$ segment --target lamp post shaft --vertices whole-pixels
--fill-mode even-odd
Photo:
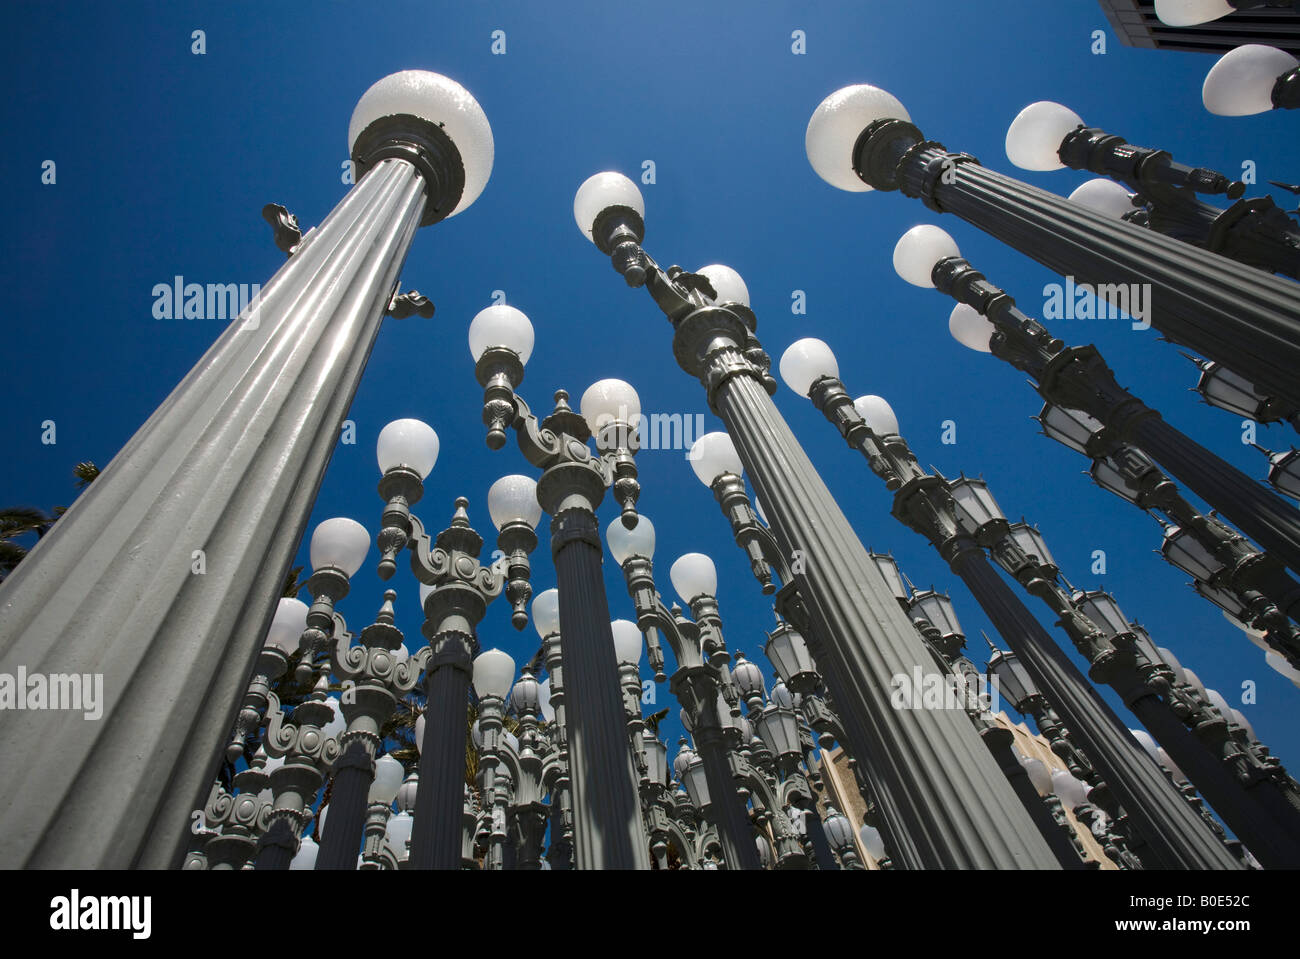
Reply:
[[[0,864],[8,868],[165,868],[178,866],[186,850],[189,815],[205,801],[283,581],[425,205],[424,184],[414,165],[388,158],[364,176],[212,347],[0,589],[5,620],[0,639],[0,672],[103,674],[104,709],[92,736],[80,711],[12,711],[0,727],[0,764],[25,773],[0,779]]]
[[[412,867],[418,869],[458,870],[462,864],[462,812],[464,804],[467,741],[466,719],[471,677],[471,651],[475,645],[473,638],[460,633],[443,633],[434,644],[436,651],[429,664],[426,682],[427,700],[414,823],[410,842]]]
[[[601,545],[593,504],[576,494],[560,501],[567,504],[543,503],[553,508],[552,547],[557,578],[563,665],[565,723],[574,818],[574,866],[579,869],[649,869],[648,839],[644,836],[636,778],[626,726],[608,606],[601,570]]]
[[[1293,283],[1213,253],[1118,220],[986,168],[967,155],[950,153],[931,141],[909,149],[896,169],[894,183],[871,181],[880,189],[900,187],[906,195],[921,198],[932,209],[953,214],[1075,282],[1150,291],[1145,299],[1151,324],[1169,339],[1185,345],[1239,373],[1270,394],[1300,404],[1295,371],[1300,368],[1300,298]]]
[[[975,596],[995,627],[1027,668],[1035,682],[1061,714],[1071,732],[1103,777],[1148,845],[1161,868],[1206,869],[1236,869],[1240,865],[1171,786],[1166,777],[1019,599],[977,548],[960,551],[949,563]]]
[[[872,561],[733,338],[713,328],[703,311],[680,322],[674,348],[680,362],[710,389],[710,402],[722,418],[773,524],[773,530],[785,554],[802,558],[795,576],[816,629],[836,662],[827,672],[846,729],[850,750],[870,764],[890,850],[910,868],[1056,868],[1056,862],[962,712],[946,710],[895,710],[890,703],[891,678],[925,666],[929,658]]]

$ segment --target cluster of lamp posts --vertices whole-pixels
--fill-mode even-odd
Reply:
[[[742,277],[726,266],[662,269],[645,250],[645,202],[633,181],[609,171],[585,180],[573,201],[577,225],[632,288],[644,287],[671,324],[674,358],[699,381],[726,430],[700,437],[690,463],[714,496],[777,620],[764,648],[781,681],[773,688],[723,637],[713,560],[695,553],[677,559],[669,576],[685,607],[666,607],[653,580],[654,526],[638,512],[638,394],[627,382],[600,380],[573,411],[563,390],[538,414],[518,392],[535,341],[531,321],[513,306],[489,306],[468,328],[489,448],[501,449],[511,432],[539,477],[503,476],[487,495],[500,558],[486,566],[463,498],[436,535],[413,512],[438,457],[437,433],[418,419],[391,422],[378,437],[382,525],[376,537],[347,517],[322,522],[311,538],[311,603],[270,600],[303,533],[315,490],[383,314],[397,311],[397,278],[415,229],[466,210],[486,184],[494,158],[490,126],[473,96],[445,76],[410,70],[380,80],[359,101],[348,131],[358,184],[321,225],[287,247],[290,260],[261,292],[259,330],[229,332],[0,590],[11,616],[0,654],[4,669],[58,635],[65,656],[115,649],[102,742],[152,743],[171,788],[160,796],[65,724],[50,730],[28,715],[0,730],[0,757],[39,740],[59,762],[29,761],[28,789],[44,797],[39,809],[0,783],[0,857],[6,864],[298,868],[760,868],[1087,868],[1066,809],[1119,868],[1300,867],[1300,789],[1238,711],[1124,614],[1110,594],[1071,588],[1036,527],[1009,521],[983,481],[926,473],[882,397],[849,398],[830,347],[815,338],[795,342],[777,364],[786,386],[813,401],[894,495],[893,516],[929,541],[970,590],[1010,649],[994,651],[989,668],[1015,709],[1034,718],[1068,773],[1021,754],[977,698],[958,710],[897,709],[895,678],[937,671],[971,686],[977,675],[949,597],[912,588],[891,557],[866,551],[772,400],[777,388]],[[1264,199],[1218,209],[1197,195],[1240,197],[1243,185],[1089,126],[1061,104],[1031,104],[1008,130],[1007,157],[1027,169],[1084,168],[1106,175],[1065,199],[1002,175],[925,137],[895,96],[860,84],[827,96],[806,127],[807,158],[820,178],[845,191],[895,190],[962,219],[1105,296],[1137,284],[1150,289],[1149,322],[1168,339],[1199,354],[1201,396],[1214,405],[1300,426],[1300,300],[1290,279],[1300,273],[1297,225]],[[1095,347],[1068,347],[971,266],[945,231],[925,223],[899,240],[893,264],[904,281],[951,295],[953,336],[1030,374],[1043,398],[1043,432],[1090,457],[1095,481],[1161,520],[1165,552],[1292,682],[1300,683],[1300,514],[1297,452],[1270,454],[1270,488],[1234,469],[1120,386]],[[385,581],[406,553],[420,588],[426,645],[408,652],[388,591],[373,622],[354,637],[337,608],[374,541]],[[205,693],[158,723],[110,699],[113,685],[159,667],[149,630],[186,623],[167,664],[178,680],[203,675]],[[187,541],[166,531],[233,528],[237,577],[153,577]],[[640,707],[642,654],[678,700],[691,739],[672,762]],[[543,646],[522,669],[501,650],[479,651],[475,627],[501,595],[518,630],[532,618]],[[821,776],[814,746],[842,745],[866,810],[860,823],[816,802]],[[1127,729],[994,566],[1048,606],[1094,681],[1113,687],[1147,732]],[[596,511],[608,491],[620,509],[603,537],[626,580],[636,620],[610,618]],[[427,698],[415,732],[419,765],[384,757],[385,725],[420,683]],[[545,512],[558,587],[532,598],[530,559]],[[80,832],[52,814],[101,791],[98,826]],[[275,693],[294,656],[307,699],[286,710]],[[92,610],[50,602],[50,582],[77,586],[60,595],[121,596]],[[226,397],[266,391],[253,424]],[[221,753],[241,766],[227,785],[211,783]],[[466,781],[471,687],[477,779]],[[312,811],[329,781],[328,825]],[[1176,483],[1215,508],[1199,512]]]

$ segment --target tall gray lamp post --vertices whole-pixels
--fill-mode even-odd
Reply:
[[[479,196],[492,169],[493,141],[487,120],[473,96],[451,80],[426,71],[405,71],[376,82],[357,103],[348,134],[358,182],[238,317],[1,589],[0,671],[103,673],[106,707],[92,736],[78,712],[42,710],[15,712],[0,727],[0,765],[26,771],[0,780],[0,865],[6,867],[107,868],[179,866],[186,850],[189,812],[203,804],[326,467],[416,230],[465,209]],[[157,700],[132,690],[187,689],[187,695]]]
[[[674,268],[663,272],[642,249],[644,203],[634,183],[617,174],[601,173],[587,180],[575,198],[575,217],[583,234],[594,242],[631,286],[645,285],[675,329],[673,353],[684,370],[700,378],[712,407],[722,418],[769,514],[780,546],[788,557],[798,551],[812,560],[794,577],[834,667],[827,671],[852,751],[868,757],[891,849],[905,865],[916,868],[1056,868],[1056,862],[964,716],[945,711],[899,711],[889,705],[890,678],[929,660],[910,624],[891,596],[885,582],[768,394],[776,386],[765,367],[766,356],[753,335],[753,314],[739,302],[713,303],[719,296],[705,277]]]

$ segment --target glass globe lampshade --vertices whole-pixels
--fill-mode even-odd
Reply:
[[[1222,56],[1209,71],[1203,83],[1202,96],[1204,106],[1211,113],[1223,116],[1242,116],[1266,112],[1274,108],[1271,96],[1274,85],[1278,77],[1295,69],[1300,63],[1296,58],[1282,50],[1259,44],[1246,44],[1234,48]]]
[[[657,785],[666,786],[668,782],[667,746],[658,739],[654,731],[648,727],[644,727],[641,732],[643,749],[647,767],[647,777],[649,781]]]
[[[1038,759],[1030,757],[1020,759],[1022,766],[1040,797],[1044,797],[1052,792],[1052,775],[1045,763]]]
[[[493,523],[498,530],[511,523],[522,522],[535,529],[543,511],[537,500],[535,480],[525,475],[514,474],[500,477],[490,487],[487,498],[489,514]]]
[[[405,775],[402,764],[390,755],[384,755],[375,762],[375,774],[368,793],[368,802],[374,803],[391,804],[395,798]]]
[[[1157,647],[1157,652],[1161,660],[1168,665],[1175,675],[1175,678],[1181,683],[1186,681],[1181,663],[1172,651],[1164,647]]]
[[[627,663],[635,666],[639,665],[643,652],[643,637],[641,631],[634,622],[623,619],[611,620],[611,627],[617,662],[622,663]]]
[[[580,411],[594,435],[604,427],[616,422],[635,426],[640,416],[641,410],[638,394],[631,385],[622,380],[610,378],[601,380],[591,385],[584,393],[580,402]]]
[[[1058,769],[1052,772],[1051,777],[1053,791],[1060,799],[1065,807],[1071,811],[1087,802],[1088,786],[1067,771]]]
[[[869,856],[874,860],[878,862],[886,857],[884,842],[878,830],[868,824],[864,823],[859,830],[859,836]]]
[[[685,766],[679,777],[685,787],[692,804],[698,809],[703,810],[709,807],[712,802],[703,761],[692,752],[692,758]]]
[[[1018,114],[1008,129],[1005,144],[1007,157],[1016,166],[1029,171],[1050,171],[1065,167],[1059,157],[1059,149],[1066,135],[1083,124],[1082,118],[1064,105],[1050,101],[1038,101],[1027,106]]]
[[[951,336],[962,345],[977,352],[991,353],[991,338],[996,329],[995,325],[971,306],[959,302],[950,313],[948,325]]]
[[[298,850],[292,859],[289,866],[289,870],[314,870],[319,851],[319,845],[310,837],[305,837],[300,840]]]
[[[378,463],[382,474],[398,467],[406,467],[416,472],[424,480],[432,470],[440,452],[439,437],[432,427],[418,419],[407,418],[391,421],[381,431],[376,443]]]
[[[714,303],[737,303],[746,307],[750,306],[750,301],[748,288],[740,274],[730,267],[722,264],[712,264],[700,268],[694,272],[707,278],[717,294],[716,298],[710,301]]]
[[[1158,19],[1166,25],[1180,27],[1197,25],[1215,20],[1233,13],[1235,8],[1225,0],[1155,0],[1155,12]]]
[[[447,216],[454,216],[471,205],[482,192],[490,176],[494,160],[494,144],[491,129],[485,114],[475,98],[461,85],[442,75],[425,70],[407,70],[384,77],[372,85],[359,100],[350,119],[348,134],[349,153],[353,152],[358,139],[365,129],[377,120],[396,115],[414,116],[438,126],[456,146],[464,169],[464,184],[460,201]]]
[[[1245,729],[1250,738],[1254,740],[1258,740],[1252,725],[1243,713],[1239,710],[1235,708],[1230,708],[1230,716],[1232,720]]]
[[[515,663],[512,657],[498,649],[488,649],[473,660],[473,684],[480,697],[494,697],[504,700],[510,689],[515,675]]]
[[[298,651],[300,637],[307,627],[306,619],[309,607],[297,598],[280,598],[264,646],[273,647],[288,655]]]
[[[1159,762],[1158,746],[1151,735],[1144,730],[1138,729],[1129,729],[1130,733],[1138,742],[1147,754]]]
[[[408,857],[407,845],[413,829],[413,819],[409,812],[401,812],[389,818],[385,830],[386,839],[391,847],[398,861],[405,861]]]
[[[324,703],[332,708],[333,716],[321,729],[323,736],[327,738],[335,738],[347,729],[347,722],[341,709],[340,702],[336,697],[325,698]]]
[[[1264,652],[1268,652],[1270,648],[1266,640],[1266,634],[1250,626],[1233,616],[1227,611],[1223,609],[1222,614],[1226,620],[1242,631],[1251,643]]]
[[[311,538],[309,552],[311,565],[314,571],[329,567],[336,567],[349,577],[353,576],[362,565],[370,547],[370,535],[362,525],[351,519],[342,516],[322,521],[315,529]]]
[[[1234,617],[1240,618],[1246,616],[1246,607],[1235,593],[1209,585],[1200,581],[1196,581],[1192,584],[1195,591]]]
[[[1204,691],[1209,701],[1224,718],[1225,720],[1232,721],[1232,708],[1223,696],[1218,690],[1212,688],[1208,688]]]
[[[932,273],[934,266],[942,259],[960,256],[960,251],[954,239],[944,229],[928,224],[921,224],[910,229],[898,240],[893,253],[893,266],[897,274],[908,283],[923,288],[934,288]]]
[[[547,722],[553,722],[555,717],[554,709],[551,702],[551,687],[550,676],[547,679],[538,684],[538,702],[539,710],[543,718]]]
[[[1159,763],[1171,772],[1176,779],[1186,781],[1188,776],[1177,766],[1162,747],[1157,749],[1157,758]]]
[[[644,219],[645,211],[644,200],[636,184],[620,172],[607,171],[595,174],[582,183],[576,193],[573,206],[575,220],[581,232],[595,243],[592,231],[594,223],[600,214],[611,207],[629,207]]]
[[[544,639],[549,635],[559,632],[560,627],[558,590],[553,588],[540,593],[534,597],[531,609],[532,614],[531,619],[540,637]]]
[[[717,587],[717,575],[714,563],[707,555],[700,553],[687,553],[678,558],[670,568],[670,579],[675,590],[684,602],[688,604],[696,598],[705,594],[716,597]]]
[[[521,364],[526,364],[534,347],[535,331],[527,315],[515,307],[504,304],[495,304],[478,312],[469,325],[468,340],[473,358],[476,363],[489,348],[500,347],[509,349],[518,355]]]
[[[1122,185],[1108,178],[1098,177],[1087,181],[1078,187],[1068,196],[1069,200],[1103,215],[1119,219],[1134,210],[1133,195]]]
[[[1013,651],[996,650],[992,655],[988,663],[988,671],[994,688],[1000,696],[1005,697],[1017,713],[1026,714],[1032,701],[1040,695],[1033,678]]]
[[[815,338],[804,338],[795,342],[785,350],[779,362],[780,375],[790,389],[800,396],[808,397],[813,382],[825,376],[838,377],[839,371],[836,359],[830,347],[822,340]]]
[[[866,422],[869,429],[877,436],[897,435],[899,431],[899,423],[895,414],[890,405],[886,400],[879,396],[869,394],[858,397],[854,402],[854,407]]]
[[[729,433],[721,431],[715,431],[701,435],[693,444],[687,457],[698,479],[709,488],[718,476],[728,473],[743,475],[743,465]]]
[[[1280,654],[1273,650],[1269,650],[1265,654],[1266,663],[1274,670],[1300,688],[1300,670],[1293,666]]]
[[[1189,668],[1183,666],[1183,674],[1187,683],[1200,694],[1201,697],[1208,700],[1208,691],[1195,672]]]
[[[855,147],[862,132],[876,120],[894,118],[910,121],[911,117],[900,101],[887,91],[867,84],[858,84],[841,88],[825,98],[812,113],[805,134],[805,149],[810,163],[817,175],[834,187],[851,192],[866,192],[874,189],[859,178],[853,168]]]
[[[611,554],[620,567],[633,555],[652,560],[655,546],[655,532],[653,524],[644,514],[639,514],[637,526],[629,531],[623,524],[621,518],[615,518],[606,529],[606,541]]]

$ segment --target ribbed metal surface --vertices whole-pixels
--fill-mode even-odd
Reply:
[[[1150,325],[1171,339],[1244,375],[1266,393],[1300,403],[1300,290],[1295,283],[1099,213],[973,163],[957,163],[948,180],[935,184],[933,202],[940,211],[954,214],[1056,272],[1086,284],[1150,284]],[[912,196],[920,195],[919,170],[926,158],[942,163],[943,151],[927,150],[907,166],[903,191]]]
[[[1264,549],[1295,572],[1300,574],[1300,511],[1268,488],[1208,451],[1165,421],[1152,417],[1144,420],[1137,429],[1136,443],[1185,486],[1212,505],[1224,517]],[[1300,378],[1300,367],[1296,367],[1296,375]]]
[[[73,711],[11,711],[0,725],[0,766],[14,774],[0,777],[0,867],[175,868],[185,854],[191,810],[202,807],[278,595],[425,203],[421,179],[407,162],[389,159],[362,179],[255,299],[257,330],[237,319],[0,589],[0,672],[103,673],[105,709],[96,723]],[[191,573],[192,551],[205,550],[206,574]]]
[[[760,384],[751,376],[735,376],[719,387],[716,405],[769,516],[778,541],[789,556],[800,550],[803,571],[795,577],[832,660],[825,674],[855,755],[865,756],[882,813],[886,843],[896,862],[909,868],[1058,868],[1054,858],[962,710],[894,709],[890,702],[892,676],[911,676],[914,666],[930,672],[934,665],[879,572],[785,422]]]
[[[320,846],[315,866],[317,870],[355,870],[357,866],[357,851],[361,844],[366,817],[368,793],[374,777],[374,768],[371,753],[362,741],[353,741],[340,759],[336,762],[328,809],[328,835],[316,837]]]
[[[970,551],[958,556],[952,565],[1050,703],[1054,706],[1078,745],[1090,759],[1157,860],[1149,865],[1173,869],[1233,869],[1241,867],[1228,850],[1177,792],[1164,774],[994,569],[982,553]]]
[[[601,571],[601,555],[595,516],[585,510],[569,509],[560,513],[552,523],[552,536],[560,525],[588,536],[569,540],[555,554],[562,646],[565,718],[574,820],[574,866],[579,869],[649,869],[648,841],[642,825],[637,783],[629,743],[607,601]]]
[[[471,676],[466,670],[447,665],[431,673],[426,683],[427,703],[413,829],[410,842],[412,867],[418,869],[458,870],[461,866],[467,737],[465,729]]]

